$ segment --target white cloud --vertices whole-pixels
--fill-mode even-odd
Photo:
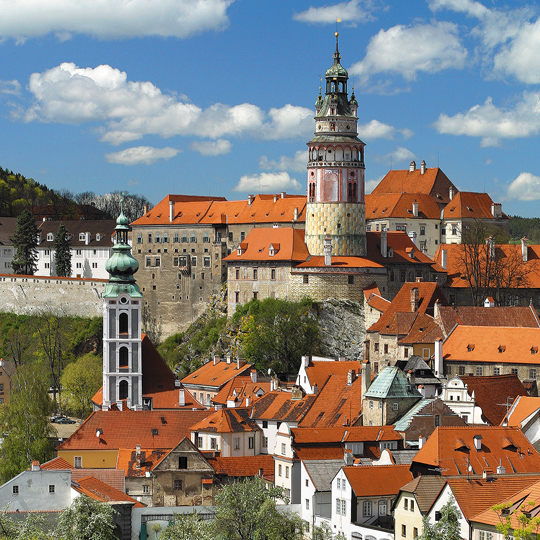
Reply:
[[[368,194],[372,192],[374,188],[378,185],[383,178],[385,176],[383,176],[378,177],[380,178],[367,180],[365,183],[365,193]]]
[[[398,147],[395,151],[390,153],[385,156],[387,160],[392,160],[392,163],[397,163],[405,161],[409,162],[413,160],[415,156],[411,151],[403,147]]]
[[[322,24],[335,23],[339,17],[343,22],[356,26],[356,23],[365,23],[374,20],[373,12],[376,8],[376,2],[368,0],[361,1],[359,0],[349,0],[351,1],[320,7],[315,7],[311,6],[305,11],[295,14],[293,18],[300,21],[310,23],[324,23]]]
[[[17,80],[5,81],[0,80],[0,93],[14,95],[20,95],[21,85]]]
[[[515,103],[514,108],[510,109],[497,108],[489,96],[483,105],[476,105],[464,113],[458,113],[452,117],[442,113],[433,125],[439,133],[482,137],[482,146],[497,146],[500,139],[510,139],[527,137],[538,134],[540,130],[540,92],[524,92],[521,100]]]
[[[530,173],[522,172],[509,186],[507,192],[508,197],[524,201],[540,200],[540,177],[534,175]]]
[[[297,137],[308,137],[313,129],[312,110],[287,104],[281,108],[273,108],[267,113],[255,105],[245,103],[233,106],[218,103],[204,109],[186,101],[182,96],[164,94],[152,82],[129,81],[126,73],[107,65],[102,65],[95,68],[81,68],[72,63],[65,63],[42,73],[35,73],[30,76],[29,89],[34,97],[34,103],[23,116],[27,122],[34,121],[68,123],[99,122],[103,124],[96,130],[101,136],[101,141],[116,145],[141,139],[145,135],[157,135],[164,138],[181,135],[217,139],[225,137],[247,135],[264,139],[287,139]]]
[[[190,145],[191,149],[199,152],[203,155],[208,156],[214,156],[227,154],[231,151],[232,145],[228,140],[223,139],[219,139],[215,141],[206,141],[194,142]]]
[[[106,154],[105,157],[109,163],[113,163],[127,165],[137,165],[143,163],[149,166],[159,160],[167,160],[176,156],[181,151],[178,149],[167,147],[162,149],[145,146],[140,146],[126,149],[118,152]]]
[[[357,127],[358,129],[359,137],[363,139],[369,140],[381,138],[392,140],[397,134],[401,134],[405,140],[409,138],[414,134],[410,129],[404,129],[400,130],[392,126],[380,122],[376,120],[373,120],[368,123]]]
[[[221,30],[228,25],[227,9],[234,0],[131,0],[127,1],[111,0],[19,0],[15,2],[5,1],[0,3],[0,36],[14,38],[19,42],[53,33],[63,42],[74,34],[83,34],[105,39],[130,38],[149,36],[155,36],[183,38],[209,30]]]
[[[256,175],[246,175],[241,177],[239,182],[232,190],[238,192],[265,193],[273,193],[281,191],[289,191],[302,192],[302,185],[295,179],[290,177],[286,171],[272,173],[263,173]]]
[[[412,26],[397,25],[387,30],[380,30],[378,34],[371,38],[365,58],[351,67],[348,73],[359,75],[362,83],[366,83],[370,76],[379,73],[393,73],[402,75],[407,80],[414,80],[418,72],[435,73],[446,69],[463,68],[467,59],[467,51],[459,41],[457,25],[447,22],[436,22],[431,24],[419,24]]]
[[[264,170],[277,170],[282,171],[286,170],[298,172],[306,171],[308,159],[308,150],[303,151],[297,151],[293,157],[281,156],[278,161],[268,159],[265,155],[261,156],[259,163],[259,167]]]

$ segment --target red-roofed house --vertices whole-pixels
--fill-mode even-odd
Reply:
[[[537,443],[540,439],[540,397],[517,396],[501,423],[501,426],[506,426],[519,427],[524,433],[531,443],[538,449]]]
[[[368,328],[373,325],[390,305],[390,301],[382,297],[380,290],[376,285],[376,283],[373,283],[364,289],[364,309],[365,327]]]

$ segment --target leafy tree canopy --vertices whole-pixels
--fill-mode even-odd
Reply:
[[[456,505],[455,499],[452,497],[441,509],[441,519],[434,525],[431,524],[428,516],[426,515],[423,520],[423,529],[422,534],[418,540],[461,540],[460,519],[461,515]]]
[[[215,529],[213,521],[204,521],[196,512],[189,514],[175,514],[173,520],[163,531],[159,536],[160,540],[215,540]]]

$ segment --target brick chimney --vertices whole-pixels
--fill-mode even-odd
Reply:
[[[411,312],[414,312],[413,313],[417,311],[419,307],[419,288],[415,287],[411,289],[410,296],[410,302]]]

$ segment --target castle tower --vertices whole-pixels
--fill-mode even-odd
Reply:
[[[307,144],[309,149],[307,203],[306,211],[305,240],[311,255],[324,256],[324,245],[327,234],[331,240],[333,256],[366,256],[366,239],[364,185],[364,143],[357,137],[357,113],[358,105],[353,91],[349,101],[347,92],[348,73],[340,64],[340,55],[338,47],[338,32],[336,32],[336,50],[333,56],[335,63],[325,72],[326,88],[324,99],[320,92],[315,104],[316,114],[315,118],[316,128],[315,136]]]
[[[113,403],[125,402],[128,408],[135,410],[142,410],[142,353],[141,320],[142,296],[133,276],[140,266],[132,255],[127,236],[130,229],[128,220],[122,211],[116,222],[116,242],[113,248],[113,253],[106,263],[106,269],[110,276],[103,295],[104,305],[103,338],[103,409],[107,411]]]

